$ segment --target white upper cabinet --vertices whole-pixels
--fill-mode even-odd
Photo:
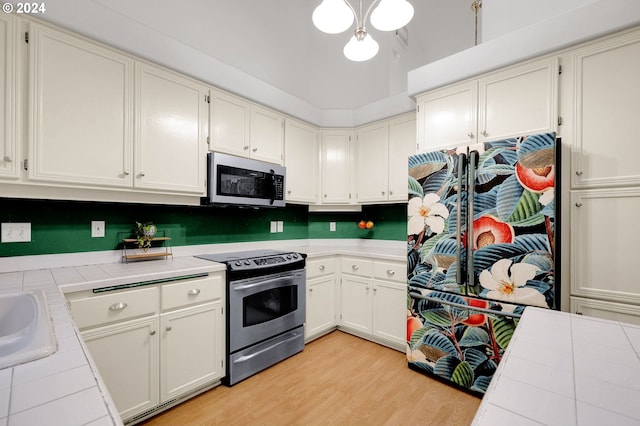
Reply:
[[[284,133],[284,117],[274,111],[255,105],[251,105],[250,132],[250,152],[249,157],[254,159],[282,165],[283,161]]]
[[[286,202],[316,203],[318,199],[318,176],[319,172],[318,161],[319,146],[318,141],[318,131],[315,127],[287,118],[285,124],[284,161],[287,173],[286,182]]]
[[[373,202],[388,201],[389,156],[389,124],[387,120],[369,125],[361,127],[356,130],[356,168],[357,200],[362,203]]]
[[[147,64],[136,64],[136,117],[135,170],[134,185],[138,188],[187,192],[203,194],[205,186],[205,161],[208,105],[206,98],[208,90],[206,86],[177,74]]]
[[[407,179],[408,157],[417,152],[416,143],[416,117],[415,113],[411,113],[393,118],[389,121],[389,182],[388,199],[391,201],[407,201]]]
[[[528,134],[552,131],[557,129],[558,79],[559,66],[557,58],[553,57],[526,63],[488,74],[482,77],[424,94],[417,98],[418,114],[418,151],[428,151],[479,142],[506,138]]]
[[[284,126],[284,116],[273,111],[221,91],[212,89],[210,97],[210,135],[209,150],[218,151],[233,155],[251,158],[278,164],[283,164]]]
[[[417,98],[417,139],[419,151],[429,151],[437,149],[467,144],[477,141],[477,81],[451,86],[422,95]]]
[[[30,126],[28,175],[31,180],[120,187],[132,186],[133,88],[133,60],[99,45],[32,23],[29,38],[30,60]]]
[[[249,157],[250,131],[249,123],[250,117],[250,103],[238,97],[216,90],[211,90],[210,95],[210,150],[224,152],[233,155]]]
[[[352,139],[353,131],[345,129],[334,129],[330,130],[321,130],[321,137],[320,158],[321,166],[321,203],[326,204],[349,204],[352,200],[352,190],[353,158]]]
[[[557,128],[558,82],[559,66],[557,57],[554,57],[511,67],[503,71],[492,73],[478,80],[478,142],[501,139],[523,135],[553,131]]]
[[[0,177],[9,178],[18,178],[20,161],[18,148],[16,119],[18,119],[16,112],[17,108],[16,69],[17,60],[16,43],[16,31],[17,21],[10,15],[3,13],[0,17]]]
[[[600,41],[570,52],[567,65],[573,68],[573,101],[575,122],[571,162],[572,188],[578,188],[633,185],[640,185],[640,169],[638,162],[640,155],[640,145],[637,140],[640,133],[640,42],[640,30],[627,33]]]

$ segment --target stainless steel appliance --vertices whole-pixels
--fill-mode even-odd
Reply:
[[[207,197],[204,201],[206,204],[269,207],[285,207],[286,168],[280,165],[213,152],[208,154],[207,161],[208,180]]]
[[[202,255],[196,257],[227,264],[227,375],[224,383],[230,386],[274,364],[303,350],[304,345],[305,297],[305,255],[297,253],[268,250],[250,251]]]

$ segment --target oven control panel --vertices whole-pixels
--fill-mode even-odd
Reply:
[[[271,268],[272,267],[284,266],[298,262],[303,259],[301,255],[297,253],[284,253],[277,255],[272,255],[256,257],[252,258],[238,259],[228,262],[228,266],[229,270],[234,271],[262,270]]]

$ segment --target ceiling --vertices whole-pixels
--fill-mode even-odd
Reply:
[[[380,51],[376,57],[364,63],[351,62],[343,56],[342,50],[351,35],[351,31],[336,35],[323,34],[312,25],[311,14],[321,0],[58,0],[53,4],[47,4],[48,10],[42,18],[153,60],[152,50],[166,47],[153,45],[171,40],[166,49],[186,48],[216,60],[322,110],[352,110],[407,92],[407,71],[473,46],[474,40],[474,15],[471,9],[471,0],[411,0],[415,10],[415,16],[408,26],[408,49],[403,46],[394,34],[370,29],[370,33],[380,43]],[[199,73],[183,63],[170,63],[172,68],[200,78]],[[225,80],[204,76],[204,81],[235,92],[234,87],[225,87]],[[140,31],[144,31],[145,44],[139,40]],[[128,44],[122,34],[131,34]],[[363,0],[364,10],[372,1]],[[357,0],[350,0],[351,4],[357,9]]]

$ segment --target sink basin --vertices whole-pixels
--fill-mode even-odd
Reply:
[[[41,292],[20,292],[14,293],[0,294],[0,369],[24,363],[48,356],[54,353],[57,348],[45,295]]]

